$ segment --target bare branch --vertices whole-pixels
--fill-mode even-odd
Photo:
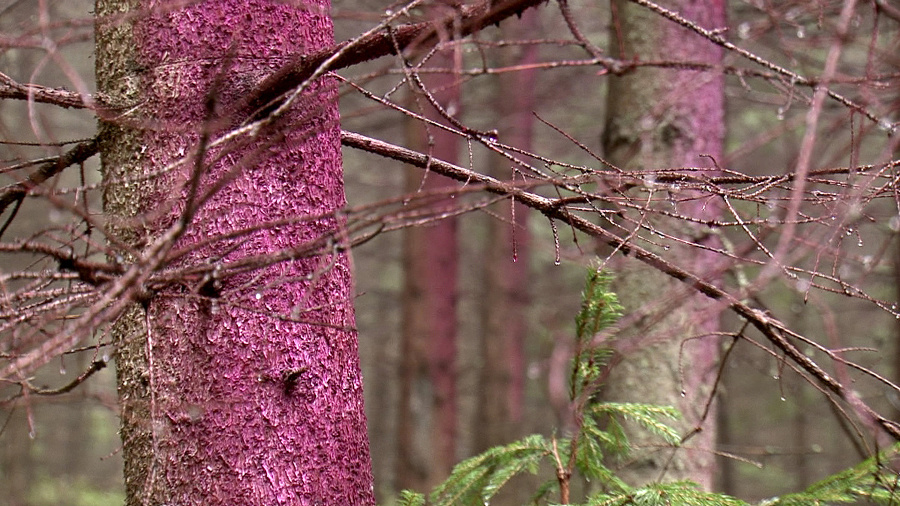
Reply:
[[[454,30],[462,36],[467,36],[493,24],[498,24],[505,19],[542,3],[547,0],[504,0],[500,1],[482,0],[476,4],[463,6],[458,13],[447,15],[439,19],[377,31],[359,40],[344,42],[310,55],[303,55],[270,76],[235,109],[253,115],[269,107],[283,95],[301,84],[316,72],[321,73],[336,70],[396,53],[396,48],[404,50],[412,46],[427,47],[439,42],[439,34],[450,29],[454,23],[459,25]]]
[[[60,173],[69,166],[82,163],[96,154],[99,148],[98,138],[93,138],[87,141],[80,143],[55,159],[45,163],[25,180],[4,189],[0,194],[0,214],[11,204],[21,200],[34,188]]]
[[[759,56],[730,42],[723,37],[718,29],[710,29],[704,28],[674,12],[648,0],[628,0],[650,10],[700,35],[718,45],[789,79],[791,84],[815,88],[825,85],[822,81],[805,77]],[[887,125],[891,128],[895,127],[893,123],[877,115],[861,105],[832,90],[825,88],[828,96],[853,110],[861,113],[878,125]]]
[[[79,93],[57,88],[50,88],[33,84],[22,84],[17,82],[5,74],[0,71],[0,99],[7,99],[30,100],[35,102],[52,104],[65,108],[73,108],[80,109],[90,107]]]
[[[789,330],[785,324],[762,310],[751,307],[731,294],[652,252],[622,238],[594,223],[575,214],[554,199],[543,197],[479,173],[435,159],[414,151],[354,133],[342,131],[342,143],[347,146],[366,151],[422,168],[426,167],[435,172],[462,182],[476,182],[484,184],[486,191],[511,197],[519,202],[540,212],[549,218],[560,220],[581,231],[597,238],[626,255],[631,255],[648,265],[715,300],[721,301],[737,314],[755,327],[778,349],[818,381],[828,390],[854,405],[856,409],[870,416],[878,425],[895,439],[900,440],[900,425],[875,412],[849,391],[847,387],[835,379],[788,339],[802,337]]]

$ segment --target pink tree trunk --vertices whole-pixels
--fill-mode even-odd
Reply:
[[[475,434],[475,447],[482,451],[492,446],[507,443],[520,436],[525,385],[526,353],[526,337],[528,333],[528,310],[531,299],[529,292],[531,277],[529,273],[531,236],[528,226],[529,207],[505,201],[493,210],[504,220],[493,219],[489,222],[485,259],[485,290],[482,311],[483,331],[481,349],[484,362],[480,374],[480,387],[477,394],[479,430]],[[502,141],[527,151],[532,149],[537,69],[526,67],[538,61],[538,44],[524,45],[515,55],[509,55],[500,62],[501,66],[521,65],[524,70],[499,74],[497,95],[495,101]],[[501,28],[504,40],[528,39],[539,33],[538,10],[524,11],[520,22],[503,24]],[[492,160],[491,175],[501,180],[508,180],[515,184],[525,182],[510,160],[496,155]]]
[[[400,489],[428,490],[447,477],[456,461],[457,431],[457,353],[458,251],[457,220],[452,217],[428,225],[406,229],[404,237],[405,273],[403,309],[403,325],[399,411],[397,430],[398,453],[397,484]],[[424,129],[420,121],[412,121],[408,131],[410,143],[414,148],[441,160],[455,163],[460,144],[459,136],[435,127]],[[425,75],[421,78],[434,99],[446,110],[458,112],[460,100],[458,76],[450,74]],[[456,182],[433,173],[424,173],[414,167],[407,175],[407,191],[412,194],[446,191],[450,193],[459,186]],[[437,52],[427,63],[428,67],[453,67],[452,52]],[[423,95],[416,102],[425,116],[440,122],[447,123]],[[437,200],[433,205],[445,209],[455,204],[451,198]],[[417,405],[427,407],[424,413],[415,409]]]
[[[325,80],[313,84],[286,115],[256,138],[243,137],[208,150],[200,148],[237,123],[223,112],[292,54],[314,51],[333,43],[328,1],[218,0],[185,3],[148,0],[98,0],[98,83],[112,106],[127,113],[112,115],[101,125],[107,212],[136,220],[111,225],[117,235],[137,249],[176,229],[184,216],[192,218],[161,268],[196,268],[202,273],[156,289],[141,307],[135,307],[117,325],[119,382],[128,504],[278,505],[353,505],[374,503],[352,301],[352,278],[341,242],[340,221],[330,214],[344,206],[335,84]],[[269,264],[254,261],[247,270],[233,269],[234,263],[268,255],[331,236],[329,252]],[[161,171],[147,182],[122,182]],[[193,173],[202,172],[195,192],[191,190]]]

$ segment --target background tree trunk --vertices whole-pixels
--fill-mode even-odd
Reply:
[[[119,392],[121,404],[128,504],[260,504],[374,504],[352,302],[351,275],[343,249],[336,247],[323,257],[301,258],[242,273],[198,279],[196,285],[161,288],[141,305],[135,306],[117,323]],[[147,264],[147,268],[221,265],[256,255],[265,255],[331,235],[339,245],[341,222],[326,214],[344,206],[336,90],[328,79],[313,84],[289,111],[256,139],[233,142],[206,152],[205,139],[226,131],[234,120],[218,116],[291,54],[321,49],[333,42],[327,1],[291,5],[272,0],[213,0],[183,6],[149,0],[97,0],[97,80],[112,109],[101,126],[102,157],[106,184],[105,205],[119,238],[131,244],[141,257],[165,232],[180,238],[173,247],[185,252],[181,257]],[[323,217],[271,227],[268,222],[307,216]],[[224,236],[241,228],[251,230],[233,239]],[[199,173],[197,192],[190,192],[190,180]],[[142,184],[141,176],[159,174]]]
[[[24,506],[28,505],[29,478],[35,474],[35,465],[31,454],[34,438],[29,436],[29,426],[23,409],[16,413],[2,412],[6,420],[6,426],[3,435],[16,443],[3,445],[0,463],[0,468],[3,472],[3,479],[0,483],[0,489],[6,502],[10,506]]]
[[[405,275],[402,302],[403,317],[400,374],[400,391],[397,425],[398,458],[397,481],[399,489],[429,490],[447,476],[456,462],[458,411],[457,384],[457,338],[458,266],[457,221],[454,216],[404,230],[404,253]],[[408,168],[406,191],[413,200],[426,196],[428,212],[453,209],[454,200],[449,196],[458,185],[452,180],[414,168]],[[410,119],[407,134],[410,146],[441,160],[456,163],[460,144],[458,135]],[[460,112],[460,90],[457,76],[453,74],[426,74],[421,78],[434,99],[449,113],[455,115]],[[454,53],[440,50],[423,65],[428,67],[455,68]],[[417,95],[413,107],[427,117],[442,123],[447,123],[423,95]],[[446,191],[449,197],[433,199],[426,195]]]
[[[891,265],[895,289],[895,296],[896,304],[900,307],[900,246],[895,246],[892,251]],[[891,391],[886,394],[891,405],[894,419],[900,419],[900,395]],[[900,382],[900,345],[893,351],[893,378],[895,382]],[[894,324],[894,334],[900,338],[900,319],[897,319]],[[900,233],[895,233],[896,238],[900,238]]]
[[[617,291],[628,312],[649,311],[640,331],[618,345],[625,359],[612,370],[605,396],[608,400],[640,402],[676,406],[684,416],[678,426],[684,435],[699,427],[703,428],[674,453],[653,448],[654,440],[638,430],[633,441],[638,449],[635,460],[622,472],[626,481],[636,484],[664,480],[690,479],[711,490],[715,469],[715,409],[701,420],[711,390],[720,343],[716,337],[695,338],[718,329],[719,306],[702,296],[689,295],[675,282],[627,259],[616,269]],[[610,77],[603,146],[609,162],[626,170],[690,167],[715,167],[706,155],[721,160],[724,132],[724,79],[716,70],[701,72],[646,67],[621,77]],[[611,56],[625,59],[703,62],[714,65],[721,63],[721,49],[644,8],[628,1],[612,0]],[[714,219],[721,211],[713,199],[696,199],[688,189],[673,194],[649,181],[637,199],[651,200],[673,212],[700,220]],[[698,2],[687,0],[670,0],[659,4],[710,30],[725,27],[725,0]],[[671,245],[667,256],[698,273],[707,273],[711,281],[718,277],[715,255],[700,249]],[[672,222],[655,221],[641,223],[665,234],[677,226],[700,244],[712,244],[712,239],[702,227]]]
[[[483,296],[481,349],[483,364],[481,368],[477,402],[477,430],[475,434],[475,449],[482,452],[492,446],[512,441],[520,435],[520,424],[523,412],[526,360],[526,338],[529,333],[530,276],[529,272],[531,235],[528,226],[528,208],[521,204],[504,201],[492,209],[502,219],[492,218],[488,221],[484,261],[485,290]],[[497,81],[497,91],[494,101],[503,142],[528,151],[532,151],[532,144],[537,68],[528,68],[513,72],[499,73]],[[524,12],[520,23],[502,25],[500,37],[504,40],[527,39],[538,32],[538,10]],[[515,54],[504,54],[497,63],[498,67],[518,65],[526,67],[537,62],[538,45],[532,44],[518,47]],[[526,182],[509,160],[498,155],[493,157],[490,176],[520,184]]]

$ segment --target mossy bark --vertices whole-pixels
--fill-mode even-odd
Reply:
[[[615,289],[628,312],[646,311],[648,316],[639,323],[639,331],[618,343],[623,359],[612,371],[605,394],[608,400],[639,402],[676,406],[684,415],[677,425],[683,435],[702,428],[677,451],[659,448],[659,441],[633,430],[634,458],[622,471],[622,476],[632,484],[689,479],[710,490],[715,476],[715,408],[701,420],[712,387],[720,342],[707,334],[718,329],[719,306],[700,295],[691,295],[685,287],[638,262],[625,259],[617,265]],[[715,166],[711,159],[721,160],[724,132],[724,82],[721,72],[714,68],[704,71],[644,67],[627,75],[611,78],[603,143],[607,160],[625,170]],[[715,65],[721,63],[722,49],[631,1],[613,0],[613,14],[611,55],[628,60],[700,62]],[[654,206],[663,206],[665,211],[707,221],[720,215],[721,206],[716,201],[679,188],[659,186],[650,181],[635,198]],[[660,4],[709,29],[725,27],[725,1],[669,0]],[[658,250],[665,257],[715,281],[719,268],[713,255],[695,246],[672,244]],[[689,238],[700,244],[711,244],[713,240],[703,227],[651,212],[637,218],[660,232]]]
[[[143,172],[142,131],[137,125],[136,117],[124,113],[139,104],[142,96],[131,23],[122,22],[122,18],[138,8],[138,0],[97,0],[96,5],[96,41],[95,64],[99,96],[106,111],[100,113],[98,135],[104,184],[103,206],[107,221],[107,233],[136,251],[140,250],[139,237],[144,234],[133,221],[141,215],[145,202],[141,197],[143,185],[132,181]],[[135,302],[116,320],[111,333],[116,346],[117,387],[120,406],[125,483],[130,505],[146,504],[150,495],[144,486],[152,460],[151,417],[149,411],[149,387],[144,323],[146,315],[145,309]],[[110,259],[124,262],[136,261],[135,256],[123,251]],[[123,113],[130,121],[120,119]]]

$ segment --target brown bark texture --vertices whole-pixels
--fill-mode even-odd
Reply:
[[[701,428],[678,449],[660,448],[657,441],[636,430],[632,436],[636,454],[622,472],[623,479],[634,484],[685,479],[699,483],[705,489],[711,489],[715,472],[715,409],[706,410],[715,374],[720,342],[707,334],[717,330],[721,305],[702,296],[689,294],[681,285],[631,259],[616,262],[616,289],[628,313],[644,310],[647,314],[640,332],[620,339],[617,345],[622,359],[612,370],[605,391],[605,399],[676,406],[684,417],[675,425],[684,436]],[[624,170],[688,167],[710,167],[709,176],[716,175],[714,160],[721,159],[724,134],[724,81],[721,73],[714,70],[700,72],[658,68],[646,68],[610,79],[603,144],[607,160]],[[627,60],[673,60],[721,64],[722,49],[653,13],[628,1],[612,0],[611,55]],[[643,201],[650,198],[674,213],[700,220],[716,218],[721,208],[711,199],[697,198],[688,191],[650,184],[634,197]],[[708,29],[725,27],[725,1],[669,0],[660,4]],[[714,255],[694,246],[668,245],[668,256],[714,283],[719,275]],[[699,244],[714,244],[714,240],[702,226],[662,220],[647,224],[662,233],[685,232]]]
[[[197,267],[204,275],[150,291],[119,320],[115,330],[128,505],[160,504],[251,505],[362,505],[374,503],[352,301],[352,279],[340,237],[341,221],[332,214],[344,205],[336,88],[328,79],[313,83],[288,112],[258,135],[212,145],[234,122],[221,114],[292,55],[331,46],[333,40],[328,1],[311,0],[292,4],[269,0],[180,2],[97,0],[97,70],[99,90],[118,114],[106,116],[101,125],[101,151],[106,188],[104,206],[117,237],[131,246],[118,261],[145,260],[148,269]],[[332,245],[324,255],[302,255],[276,263],[266,263],[266,256],[320,240]]]

